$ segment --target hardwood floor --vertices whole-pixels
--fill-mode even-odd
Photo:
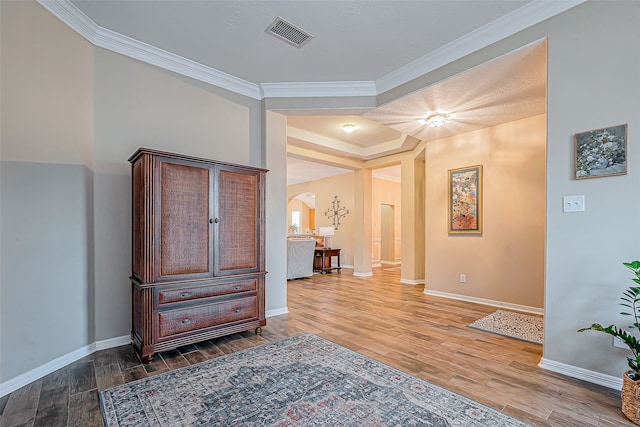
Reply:
[[[157,355],[153,364],[143,365],[131,346],[123,346],[94,353],[0,399],[0,427],[27,426],[104,426],[97,391],[216,357],[305,331],[313,333],[538,426],[634,426],[621,414],[619,392],[556,374],[536,367],[542,355],[542,347],[465,327],[471,322],[494,311],[493,307],[423,295],[423,286],[400,285],[398,268],[376,268],[372,278],[355,278],[350,270],[288,282],[288,314],[269,318],[262,337],[248,332],[184,347]]]

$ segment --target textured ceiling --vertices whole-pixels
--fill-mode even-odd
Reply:
[[[541,41],[479,66],[398,100],[364,113],[362,116],[424,141],[429,141],[509,122],[545,113],[546,105],[546,41]],[[422,123],[421,119],[437,110],[455,114],[455,118],[445,126],[433,128]]]
[[[545,113],[546,107],[546,41],[543,40],[501,57],[385,105],[364,112],[358,116],[288,116],[290,145],[355,159],[367,160],[413,149],[419,141],[430,141],[526,118]],[[444,126],[435,129],[426,125],[420,120],[427,115],[438,110],[455,114],[455,118]],[[345,133],[340,126],[345,123],[357,124],[358,128],[351,134]]]

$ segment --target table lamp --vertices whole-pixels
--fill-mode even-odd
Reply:
[[[330,249],[329,244],[330,236],[334,236],[334,227],[332,226],[329,226],[325,227],[319,227],[319,235],[324,237],[324,248],[326,249]]]

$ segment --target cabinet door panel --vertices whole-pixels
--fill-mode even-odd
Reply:
[[[260,218],[262,214],[261,173],[220,166],[217,172],[216,188],[217,204],[217,227],[216,232],[215,275],[222,275],[259,271],[263,263],[262,258]]]
[[[158,277],[170,279],[206,277],[212,276],[213,272],[210,248],[212,244],[211,223],[211,168],[196,165],[160,160],[159,193],[159,217],[154,219],[158,223],[156,229],[160,244],[156,246],[159,263]]]

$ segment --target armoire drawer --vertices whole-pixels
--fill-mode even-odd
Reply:
[[[258,318],[257,296],[251,297],[239,298],[229,301],[158,312],[158,332],[159,338],[165,338],[170,336],[225,324],[239,321]]]
[[[202,286],[195,286],[163,290],[158,290],[158,302],[160,305],[165,304],[186,301],[195,299],[211,297],[251,291],[256,291],[257,287],[257,278],[247,278],[249,279],[214,284]]]

